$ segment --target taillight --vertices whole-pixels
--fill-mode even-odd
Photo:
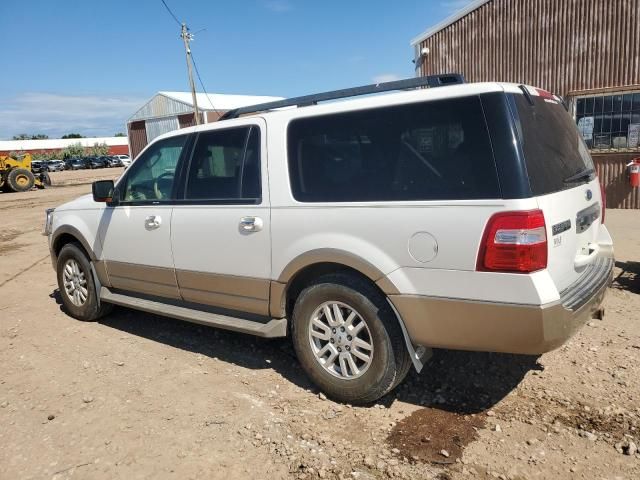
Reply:
[[[480,246],[477,263],[477,271],[491,271],[525,273],[533,272],[547,267],[547,240],[544,213],[540,210],[532,210],[529,211],[501,212],[493,215],[488,222]]]
[[[599,182],[601,194],[601,200],[602,208],[601,223],[603,224],[605,223],[606,203],[606,189],[603,183]]]

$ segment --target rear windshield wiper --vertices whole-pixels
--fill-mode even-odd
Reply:
[[[584,170],[583,170],[575,174],[568,177],[563,180],[564,183],[574,183],[580,181],[584,179],[589,179],[595,173],[595,169],[591,168],[588,169]]]

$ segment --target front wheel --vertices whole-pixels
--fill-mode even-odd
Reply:
[[[398,321],[383,295],[365,279],[346,274],[333,274],[322,277],[299,295],[294,308],[292,326],[293,343],[299,360],[304,370],[326,395],[336,400],[354,404],[367,404],[379,399],[402,381],[408,372],[411,362]]]
[[[58,256],[56,268],[59,290],[65,310],[74,318],[85,321],[94,321],[112,311],[112,305],[99,302],[97,290],[93,277],[89,260],[79,246],[72,242],[63,246]]]

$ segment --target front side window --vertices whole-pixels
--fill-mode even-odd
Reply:
[[[122,201],[127,202],[171,200],[173,190],[177,164],[187,140],[186,134],[162,140],[151,145],[131,166],[124,181],[124,185],[120,188]]]
[[[288,132],[288,156],[291,187],[295,199],[305,202],[393,201],[500,198],[501,194],[489,138],[479,97],[468,97],[342,113],[296,120],[291,123]]]
[[[223,201],[234,200],[238,203],[258,203],[261,196],[260,167],[260,133],[258,127],[253,126],[210,131],[201,133],[198,138],[188,172],[185,200],[200,200]]]

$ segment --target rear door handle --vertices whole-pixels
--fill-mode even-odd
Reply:
[[[159,228],[162,222],[161,217],[156,215],[150,215],[145,218],[145,229],[149,230],[153,230]]]
[[[263,226],[263,222],[261,218],[252,216],[241,217],[240,224],[240,229],[244,232],[256,232],[262,230]]]

